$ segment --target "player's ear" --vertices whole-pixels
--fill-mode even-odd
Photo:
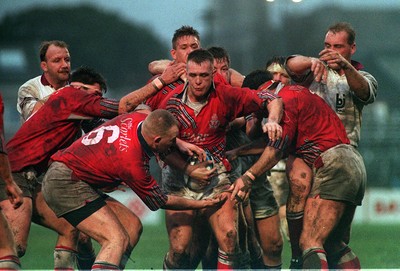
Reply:
[[[45,61],[41,61],[40,65],[42,70],[45,72],[47,71],[47,63]]]
[[[161,141],[161,137],[160,136],[156,136],[154,139],[154,143],[157,144]]]
[[[175,49],[171,49],[170,52],[171,56],[175,61],[176,59],[176,50]]]

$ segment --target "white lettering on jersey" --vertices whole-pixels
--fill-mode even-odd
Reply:
[[[131,137],[130,139],[128,131],[131,130],[132,126],[132,118],[124,118],[122,119],[121,120],[120,134],[119,143],[119,147],[120,151],[125,152],[127,152],[129,148],[129,142],[131,141]]]
[[[82,138],[82,144],[86,145],[87,146],[96,144],[100,142],[100,141],[104,136],[104,131],[112,131],[111,135],[107,137],[107,142],[109,143],[113,143],[119,136],[119,130],[118,126],[114,125],[112,126],[103,126],[99,128],[92,131],[91,131]]]

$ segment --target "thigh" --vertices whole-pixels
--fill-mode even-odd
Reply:
[[[17,209],[15,209],[8,199],[0,202],[0,208],[7,220],[10,228],[13,233],[15,241],[18,246],[26,247],[31,224],[32,210],[32,199],[29,197],[23,197],[23,204]]]
[[[167,231],[169,236],[169,241],[172,248],[181,247],[188,248],[189,245],[192,239],[193,231],[193,224],[195,220],[196,213],[192,210],[174,211],[176,210],[166,210],[165,213]]]
[[[329,236],[324,246],[328,253],[334,253],[340,250],[347,245],[350,241],[351,224],[353,220],[356,208],[356,206],[352,205],[347,205],[341,218],[338,224]]]
[[[106,241],[119,238],[126,235],[126,232],[119,220],[111,208],[105,205],[99,209],[80,222],[77,226],[78,229],[92,238],[102,245]],[[103,225],[100,228],[99,225]]]
[[[307,201],[304,212],[304,220],[303,229],[300,240],[301,246],[303,251],[309,248],[314,247],[323,247],[324,244],[328,237],[339,223],[344,213],[346,206],[346,204],[342,202],[329,200],[325,200],[320,198],[308,198]]]
[[[120,222],[129,234],[130,238],[130,244],[133,248],[139,240],[140,236],[142,232],[142,224],[139,217],[132,211],[130,209],[120,202],[111,197],[107,197],[105,201],[106,201],[107,207],[108,205],[118,218]]]
[[[16,255],[16,253],[14,245],[14,239],[10,228],[7,221],[4,216],[2,212],[0,210],[0,255]]]
[[[257,228],[258,228],[259,236],[261,244],[268,244],[273,243],[280,242],[281,238],[280,227],[280,219],[278,214],[265,218],[256,220]]]
[[[32,221],[47,228],[51,229],[55,231],[61,235],[68,235],[73,227],[62,217],[58,218],[52,209],[48,205],[44,199],[43,194],[40,190],[39,186],[33,199],[33,216]]]
[[[212,229],[218,242],[220,248],[224,251],[228,251],[232,249],[238,241],[237,239],[238,219],[238,205],[235,205],[234,201],[226,200],[224,204],[218,209],[210,215],[208,216],[210,223]],[[231,249],[227,250],[228,245]]]
[[[287,200],[287,208],[289,212],[299,212],[303,211],[306,201],[308,195],[311,189],[312,183],[312,178],[313,174],[311,168],[300,158],[290,156],[287,161],[286,165],[286,169],[288,177],[289,185],[289,196]]]

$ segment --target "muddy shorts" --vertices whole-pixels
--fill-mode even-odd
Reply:
[[[276,166],[275,167],[271,169],[270,174],[268,177],[269,182],[270,182],[275,197],[279,206],[283,206],[286,205],[287,200],[289,192],[289,185],[286,173],[286,160],[280,160]]]
[[[72,178],[72,170],[68,168],[65,164],[58,162],[53,162],[45,175],[42,185],[42,191],[45,201],[58,217],[60,217],[72,211],[79,209],[96,200],[102,197],[102,192],[92,187],[84,181],[78,180]]]
[[[351,145],[342,144],[326,150],[315,162],[313,168],[314,180],[309,197],[314,197],[319,196],[323,199],[342,201],[355,205],[361,205],[364,195],[367,177],[364,162],[358,151]]]
[[[266,174],[261,174],[263,175],[258,176],[253,183],[252,188],[250,195],[250,201],[251,207],[253,211],[254,217],[256,219],[261,219],[269,217],[278,214],[279,208],[275,198],[273,192],[271,185],[268,180]]]

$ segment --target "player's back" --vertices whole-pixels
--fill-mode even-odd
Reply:
[[[282,98],[284,104],[283,129],[290,134],[290,137],[295,140],[292,146],[292,152],[305,157],[306,162],[312,163],[319,154],[330,148],[339,144],[350,144],[344,126],[336,114],[322,98],[317,95],[312,93],[306,88],[296,85],[291,85],[283,87],[279,94]]]

